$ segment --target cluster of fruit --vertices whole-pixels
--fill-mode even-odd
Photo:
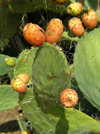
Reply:
[[[25,74],[26,73],[23,73],[19,74],[15,79],[14,77],[11,81],[11,85],[14,90],[18,92],[25,92],[27,87],[27,85],[26,85],[29,81],[29,75]]]
[[[42,28],[36,24],[29,23],[25,25],[25,27],[23,29],[23,33],[24,37],[28,43],[30,43],[32,45],[36,46],[40,46],[45,42],[53,43],[57,43],[60,39],[63,33],[64,29],[64,28],[63,24],[61,20],[57,18],[53,18],[55,19],[51,19],[51,20],[48,24],[45,32],[43,29],[44,28]],[[73,2],[75,3],[71,3],[67,8],[67,13],[72,16],[74,16],[69,20],[68,25],[69,29],[73,34],[77,36],[81,36],[83,35],[85,31],[85,27],[89,28],[87,29],[92,29],[96,27],[98,23],[98,18],[96,14],[96,12],[91,9],[84,10],[83,13],[82,12],[83,7],[81,3],[77,2]],[[80,14],[82,13],[82,21],[80,18],[76,17],[76,16]]]
[[[77,103],[78,101],[78,96],[75,90],[67,88],[67,89],[64,90],[61,94],[60,98],[62,105],[68,108],[74,107]],[[15,79],[14,77],[11,81],[11,85],[14,90],[20,93],[25,92],[27,88],[27,85],[26,85],[29,81],[29,75],[25,74],[26,73],[23,73],[19,74]]]
[[[82,4],[78,2],[73,2],[75,3],[71,3],[67,8],[67,13],[73,16],[74,17],[70,19],[68,23],[69,28],[72,33],[77,36],[80,36],[84,34],[85,30],[84,26],[89,29],[92,29],[96,27],[98,23],[98,18],[96,14],[96,12],[91,9],[87,9],[82,12],[83,6]],[[77,17],[76,16],[82,13],[81,19],[80,19]]]
[[[44,42],[55,43],[59,41],[62,35],[63,31],[63,25],[61,20],[56,18],[52,19],[51,20],[48,24],[45,32],[41,27],[36,24],[30,23],[26,24],[24,28],[23,29],[23,35],[27,42],[32,45],[37,46],[41,46]]]

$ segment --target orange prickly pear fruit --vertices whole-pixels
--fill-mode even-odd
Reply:
[[[25,83],[19,78],[13,78],[11,81],[11,85],[14,90],[18,92],[25,92],[27,87]]]
[[[50,43],[55,43],[59,41],[63,33],[63,25],[61,20],[56,18],[52,19],[51,20],[48,24],[46,29],[45,36],[46,41]]]
[[[29,82],[29,75],[26,74],[26,73],[22,73],[20,74],[15,78],[20,78],[25,84]]]
[[[75,106],[77,104],[78,100],[78,96],[75,90],[67,88],[67,89],[64,90],[61,94],[60,98],[62,105],[66,107],[67,108],[71,108]]]
[[[73,17],[73,18],[69,20],[68,25],[69,29],[74,35],[79,36],[80,36],[84,34],[84,27],[81,20],[79,18],[75,17]]]
[[[82,11],[82,7],[83,7],[81,3],[77,2],[73,2],[75,3],[71,3],[67,8],[67,13],[73,16],[79,15]]]
[[[98,18],[96,14],[96,12],[91,9],[89,9],[84,12],[86,13],[83,13],[82,17],[82,21],[87,28],[92,29],[96,27],[98,22]]]
[[[28,23],[24,26],[23,31],[23,35],[27,42],[31,44],[32,45],[37,46],[41,46],[45,41],[45,31],[39,26],[36,24]]]

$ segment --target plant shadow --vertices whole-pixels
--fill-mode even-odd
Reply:
[[[48,114],[49,114],[52,119],[55,123],[56,125],[55,130],[55,134],[68,134],[69,126],[67,119],[65,117],[65,110],[63,106],[61,105],[62,106],[53,105],[48,103],[42,99],[41,99],[36,96],[35,97],[35,98],[37,102],[38,106],[41,110],[43,113]]]
[[[13,120],[6,122],[0,125],[0,132],[12,132],[20,130],[19,125],[17,120]]]

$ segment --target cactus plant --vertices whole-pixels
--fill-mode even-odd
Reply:
[[[86,30],[86,32],[80,37],[75,36],[69,31],[68,27],[68,23],[65,22],[67,27],[64,26],[64,29],[68,29],[63,32],[62,36],[59,42],[52,44],[46,42],[39,47],[35,47],[30,49],[26,49],[20,54],[16,63],[16,66],[7,72],[11,79],[20,75],[21,74],[28,74],[30,78],[29,81],[25,87],[25,92],[19,92],[19,102],[22,108],[24,116],[26,117],[31,126],[33,134],[35,129],[35,134],[74,134],[81,133],[79,134],[94,133],[100,133],[100,123],[94,119],[80,111],[73,108],[66,108],[61,104],[60,97],[62,92],[66,89],[72,87],[71,79],[76,78],[78,84],[80,89],[85,97],[99,110],[100,106],[99,101],[98,103],[99,97],[99,74],[94,70],[99,69],[99,64],[94,64],[99,62],[99,47],[98,43],[99,41],[97,37],[100,36],[100,28],[94,30],[93,33]],[[35,12],[37,11],[41,17],[38,24],[43,24],[44,29],[46,25],[51,18],[55,15],[61,16],[61,21],[63,17],[67,15],[71,18],[67,12],[67,6],[71,3],[78,1],[79,0],[67,0],[64,4],[60,5],[54,3],[49,0],[24,0],[20,1],[20,0],[15,1],[11,0],[1,0],[5,4],[0,6],[3,8],[0,8],[1,17],[6,14],[6,17],[2,19],[0,31],[3,37],[10,38],[14,36],[20,23],[23,18],[21,18],[23,13]],[[67,46],[68,40],[77,44],[75,53],[74,57],[74,61],[73,65],[69,66],[70,62],[68,64],[67,58],[67,52],[65,52],[64,48],[58,47],[65,41]],[[81,1],[83,6],[82,10],[92,7],[91,8],[96,11],[97,0],[95,2],[88,0],[83,1],[85,2]],[[15,16],[13,25],[9,25],[9,21],[10,23]],[[24,25],[27,22],[22,22],[21,29]],[[91,81],[96,83],[91,87]],[[6,30],[1,28],[5,24]],[[7,18],[10,20],[4,23]],[[95,91],[91,91],[94,86]],[[35,16],[40,19],[38,15],[33,15]],[[74,75],[73,71],[74,69],[76,74]],[[9,94],[5,94],[6,98]],[[81,14],[77,17],[82,17]],[[92,44],[96,42],[95,46]],[[69,60],[72,62],[72,59],[68,59]],[[14,69],[14,77],[13,74],[13,69]],[[88,67],[87,71],[85,67]],[[83,100],[79,98],[79,101]],[[95,39],[93,38],[95,34]],[[73,87],[76,85],[74,83]],[[90,43],[87,42],[90,40]],[[50,16],[48,16],[50,12]],[[11,31],[8,29],[12,29]],[[79,42],[78,44],[75,42]],[[73,93],[71,97],[73,97]],[[65,56],[64,51],[66,54]],[[74,106],[77,107],[78,105]],[[27,126],[26,124],[23,125]],[[18,19],[18,21],[15,20]]]
[[[99,104],[100,99],[99,95],[100,90],[100,86],[99,82],[100,78],[100,59],[99,61],[100,55],[100,37],[100,28],[97,28],[82,37],[76,47],[75,53],[74,56],[74,64],[75,76],[78,83],[80,89],[88,101],[100,111],[100,102]]]
[[[70,134],[74,134],[79,132],[81,134],[90,132],[91,133],[93,132],[100,133],[99,122],[98,122],[85,114],[75,109],[71,108],[67,109],[62,106],[61,103],[56,103],[54,102],[59,102],[60,98],[60,93],[66,88],[71,86],[70,76],[68,74],[69,66],[66,58],[61,48],[55,45],[47,43],[44,43],[42,47],[41,45],[37,50],[37,48],[29,50],[26,50],[21,53],[16,64],[16,65],[14,72],[16,77],[18,74],[23,73],[29,72],[31,79],[30,84],[33,84],[28,86],[26,92],[23,93],[19,93],[19,102],[23,111],[24,115],[30,123],[30,124],[35,131],[35,133],[44,134],[50,133],[55,134],[61,134],[61,133],[65,134],[69,133]],[[24,63],[23,58],[27,58],[25,62]],[[29,63],[32,62],[29,67],[29,64],[25,64],[28,62]]]
[[[62,91],[67,88],[65,87],[70,87],[71,85],[71,83],[69,75],[67,73],[69,66],[66,58],[63,52],[61,50],[60,52],[60,47],[52,45],[53,44],[45,43],[44,45],[39,48],[36,54],[35,59],[33,65],[32,77],[34,85],[35,92],[43,99],[43,98],[53,104],[59,103],[59,99],[61,91]]]
[[[100,133],[100,129],[99,124],[100,126],[99,122],[98,122],[92,118],[81,112],[72,108],[67,109],[62,106],[57,106],[49,104],[41,99],[37,98],[37,96],[36,96],[31,88],[28,88],[26,92],[27,93],[20,93],[19,96],[19,101],[21,106],[23,110],[24,115],[28,120],[33,128],[35,128],[36,132],[39,132],[39,134],[45,134],[49,133],[56,134],[68,134],[66,133],[73,134],[77,134],[78,132],[81,134],[90,132],[91,133],[93,132]]]

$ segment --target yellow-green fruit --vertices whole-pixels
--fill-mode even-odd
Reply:
[[[31,134],[31,131],[29,130],[24,130],[24,132],[23,130],[21,134]]]
[[[6,57],[5,60],[6,65],[10,67],[11,67],[15,66],[15,60],[11,57]]]

